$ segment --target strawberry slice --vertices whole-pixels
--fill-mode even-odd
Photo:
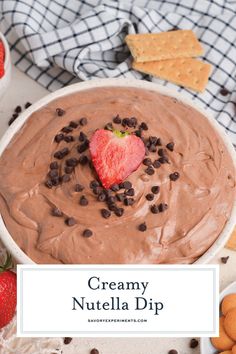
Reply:
[[[116,130],[112,131],[100,129],[94,133],[90,141],[90,151],[93,163],[97,173],[104,188],[108,189],[114,184],[121,183],[133,172],[139,167],[145,155],[145,147],[143,141],[137,136],[127,132],[123,133]]]
[[[5,55],[5,51],[4,46],[2,41],[0,41],[0,77],[1,79],[4,75],[4,67]]]

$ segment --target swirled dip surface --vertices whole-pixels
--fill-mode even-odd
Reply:
[[[4,152],[0,160],[0,208],[5,223],[10,233],[19,246],[37,263],[192,263],[212,245],[221,232],[229,218],[235,197],[235,172],[232,160],[221,139],[204,116],[192,108],[171,98],[149,91],[132,88],[99,88],[85,91],[61,98],[50,103],[32,115]],[[160,137],[164,148],[170,141],[175,143],[173,152],[167,151],[169,162],[156,169],[152,176],[144,172],[147,166],[141,165],[128,179],[135,189],[135,203],[131,206],[123,206],[125,210],[121,218],[113,214],[107,220],[101,216],[101,209],[106,207],[103,202],[99,202],[89,186],[90,182],[95,178],[93,170],[87,165],[77,165],[68,182],[50,189],[45,186],[46,177],[55,152],[65,147],[69,148],[70,154],[58,162],[63,169],[66,158],[79,157],[77,150],[79,133],[83,131],[89,138],[96,129],[103,128],[117,113],[122,117],[136,117],[138,121],[147,123],[149,129],[143,132],[144,137],[154,136]],[[71,120],[77,121],[82,117],[86,117],[89,123],[85,126],[75,128],[72,133],[76,140],[70,143],[63,142],[55,143],[54,138]],[[168,210],[154,215],[150,210],[151,204],[168,203]],[[145,197],[154,185],[160,186],[160,192],[154,195],[154,200],[148,201]],[[65,213],[63,217],[52,216],[52,210],[55,206]],[[65,224],[65,217],[73,217],[77,223],[70,227]],[[177,181],[171,181],[168,175],[177,171],[181,175]],[[81,195],[85,195],[89,202],[87,206],[81,206],[79,202]],[[148,229],[144,232],[138,231],[138,226],[145,221]],[[82,192],[75,192],[75,186],[78,182],[85,187]],[[82,236],[84,229],[90,229],[94,234],[90,237]],[[55,114],[58,106],[67,112],[62,116]],[[152,161],[158,158],[157,152],[148,154]],[[82,155],[90,156],[87,149]],[[112,123],[118,129],[122,129],[120,125]]]

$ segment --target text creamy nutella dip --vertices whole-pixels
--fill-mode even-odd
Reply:
[[[26,254],[38,263],[192,263],[202,255],[216,240],[229,218],[235,197],[235,172],[232,160],[221,139],[204,116],[192,108],[172,98],[150,91],[132,88],[114,88],[108,87],[88,90],[63,97],[52,102],[32,115],[4,152],[0,159],[0,210],[7,228],[14,239]],[[128,186],[117,191],[109,191],[109,197],[114,197],[116,207],[123,210],[122,215],[116,215],[103,200],[98,200],[102,187],[95,184],[97,178],[92,165],[84,156],[90,157],[88,142],[95,130],[104,128],[107,123],[112,123],[114,129],[140,133],[147,147],[148,154],[145,158],[151,159],[151,167],[143,164],[126,179]],[[138,123],[134,127],[122,126],[117,119],[113,120],[118,114],[121,119],[135,117]],[[102,215],[102,209],[106,209],[111,216]],[[124,202],[124,198],[133,199],[132,203]],[[116,194],[123,194],[120,202]],[[127,191],[133,188],[134,193]],[[143,129],[138,129],[141,123]],[[175,172],[178,178],[173,178]],[[155,171],[150,173],[150,168]],[[145,223],[145,227],[139,227]]]

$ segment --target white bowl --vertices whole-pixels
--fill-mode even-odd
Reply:
[[[5,58],[4,65],[5,73],[3,77],[1,78],[0,79],[0,100],[6,92],[8,87],[10,83],[11,75],[11,67],[10,52],[8,44],[3,34],[0,31],[0,41],[2,41],[5,49]]]
[[[169,96],[173,97],[194,108],[206,117],[217,132],[222,138],[228,151],[232,158],[235,167],[236,169],[236,158],[234,149],[229,139],[221,127],[209,113],[195,105],[191,100],[187,99],[184,95],[179,93],[172,89],[161,86],[150,82],[132,79],[97,79],[68,86],[48,95],[32,105],[18,117],[11,126],[10,126],[0,142],[0,156],[11,140],[16,133],[30,116],[34,111],[38,110],[53,100],[66,95],[88,89],[98,87],[130,87],[141,88],[154,91]],[[226,224],[222,232],[214,243],[195,263],[198,264],[208,263],[219,251],[225,245],[233,230],[236,219],[236,201],[235,201],[230,218]],[[3,242],[18,262],[23,264],[34,263],[19,247],[14,241],[7,229],[0,215],[0,234]]]
[[[217,350],[213,346],[211,343],[210,338],[201,338],[200,345],[201,354],[215,354]],[[233,282],[220,293],[220,299],[219,297],[220,302],[221,304],[221,302],[225,296],[232,293],[236,293],[236,282]]]

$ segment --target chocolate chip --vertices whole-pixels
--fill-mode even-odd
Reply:
[[[106,209],[102,209],[101,212],[102,217],[106,218],[106,219],[110,217],[111,216],[111,212],[110,211]]]
[[[49,167],[50,167],[51,170],[56,169],[60,168],[59,167],[58,162],[56,161],[52,161],[54,162],[51,162]]]
[[[121,124],[121,117],[120,119],[119,115],[118,115],[113,118],[113,122],[116,124]]]
[[[64,141],[64,134],[60,133],[56,135],[54,139],[56,141],[54,142],[60,143],[63,139]]]
[[[142,132],[139,128],[139,130],[136,130],[134,133],[136,136],[141,138],[142,134]]]
[[[153,167],[155,168],[159,168],[161,165],[160,161],[156,160],[153,162]]]
[[[159,211],[159,212],[163,212],[168,209],[168,205],[164,203],[160,203],[158,207]]]
[[[98,181],[94,180],[90,182],[90,188],[93,189],[99,186],[100,185]]]
[[[159,213],[159,209],[157,205],[152,205],[150,209],[153,214],[155,214]]]
[[[73,130],[73,128],[69,126],[66,126],[62,128],[61,131],[67,134],[72,132]]]
[[[74,167],[70,166],[66,166],[64,169],[64,170],[66,174],[70,174],[74,171]]]
[[[95,195],[99,195],[102,191],[103,193],[103,188],[100,186],[93,188],[92,190]]]
[[[98,201],[103,202],[106,200],[106,194],[103,192],[101,192],[98,196],[98,198],[97,196]]]
[[[143,223],[138,226],[138,230],[142,232],[146,231],[147,229],[146,223],[145,222]]]
[[[167,157],[165,156],[160,157],[158,160],[161,164],[169,163],[169,161]]]
[[[17,112],[16,114],[15,112],[12,116],[13,119],[16,119],[18,116]]]
[[[193,339],[190,340],[190,345],[189,343],[190,348],[194,349],[195,348],[198,346],[199,342],[198,340],[193,338]]]
[[[135,201],[134,200],[133,198],[126,198],[124,199],[124,203],[126,206],[130,206],[133,205]]]
[[[78,163],[81,165],[86,165],[89,161],[88,157],[84,155],[83,155],[79,157]]]
[[[148,166],[152,165],[152,162],[150,158],[146,158],[143,160],[143,164],[146,166]]]
[[[52,215],[58,217],[62,217],[63,216],[63,212],[58,208],[56,207],[52,209]]]
[[[79,203],[81,206],[87,206],[88,205],[88,201],[86,197],[85,196],[81,196]]]
[[[148,201],[152,201],[154,198],[154,194],[150,193],[149,192],[146,196],[146,198]]]
[[[57,169],[53,169],[49,171],[48,175],[51,179],[52,178],[58,177],[58,170]]]
[[[161,146],[162,144],[162,142],[160,138],[158,138],[157,141],[157,146]]]
[[[111,186],[111,190],[115,192],[118,191],[119,191],[120,188],[118,184],[115,184]]]
[[[124,211],[124,210],[125,209],[116,207],[114,211],[115,215],[119,217],[121,217],[123,215]]]
[[[123,193],[118,193],[117,195],[116,193],[116,198],[118,201],[123,202],[125,197],[125,194]]]
[[[154,170],[150,165],[146,170],[145,168],[145,172],[149,175],[153,175],[155,171]]]
[[[150,144],[156,146],[157,144],[158,138],[154,136],[149,136],[149,140]]]
[[[72,340],[72,338],[70,337],[65,337],[64,340],[64,344],[66,345],[70,344],[70,343]]]
[[[56,178],[52,178],[51,183],[52,181],[53,186],[58,186],[60,182],[60,181],[59,177],[54,177]]]
[[[222,96],[226,96],[231,92],[227,91],[229,90],[224,87],[222,87],[220,91],[220,93]]]
[[[107,199],[107,203],[110,204],[115,203],[116,199],[114,196],[108,196]]]
[[[72,121],[69,123],[69,126],[73,128],[77,128],[79,124],[78,122]]]
[[[118,208],[117,207],[115,203],[112,203],[108,204],[108,208],[110,211],[114,211]]]
[[[104,127],[105,130],[113,131],[113,127],[112,123],[108,122],[110,123],[107,123]]]
[[[87,118],[84,117],[80,119],[79,123],[82,127],[83,126],[87,125],[88,121],[87,122]]]
[[[84,187],[80,184],[76,184],[75,186],[75,190],[76,192],[80,192],[83,191]]]
[[[78,137],[79,141],[83,142],[84,141],[87,139],[87,135],[85,133],[81,132],[80,131],[79,138]]]
[[[131,117],[129,121],[128,126],[131,127],[135,128],[138,122],[136,117]]]
[[[175,146],[174,142],[171,142],[167,144],[166,147],[166,148],[172,152],[174,151],[174,144]]]
[[[54,153],[54,157],[58,159],[63,159],[68,153],[69,155],[69,149],[67,148],[63,148],[63,149],[58,151]]]
[[[16,106],[14,111],[17,113],[21,113],[22,111],[22,110],[21,106],[17,105],[19,106]]]
[[[129,124],[129,118],[126,118],[122,119],[122,126],[124,127]]]
[[[86,237],[90,237],[94,234],[93,233],[90,229],[85,229],[83,232],[83,236]]]
[[[156,152],[157,150],[156,146],[153,144],[149,147],[149,151],[152,152]]]
[[[228,260],[229,260],[229,256],[225,257],[221,257],[221,261],[223,264],[227,264]]]
[[[141,123],[139,128],[146,131],[148,130],[148,125],[144,122]]]
[[[25,109],[29,108],[32,104],[33,103],[27,102],[25,105]]]
[[[97,349],[93,348],[90,352],[90,354],[99,354],[99,351]]]
[[[170,354],[178,354],[178,351],[174,349],[172,349],[167,353]]]
[[[75,158],[69,158],[71,159],[67,159],[65,162],[67,166],[74,167],[78,164],[78,160]]]
[[[160,187],[158,186],[153,186],[151,189],[152,193],[157,194],[159,193],[160,189]]]
[[[77,147],[77,151],[80,153],[82,153],[86,151],[88,149],[89,145],[89,141],[87,140],[85,140],[82,144]]]
[[[131,189],[128,189],[125,193],[126,196],[134,196],[135,194],[134,188],[129,188]]]
[[[165,157],[166,155],[166,150],[161,148],[161,149],[158,150],[158,155],[161,157]]]
[[[47,180],[45,183],[45,186],[50,189],[53,187],[52,181],[51,180]]]
[[[60,179],[62,183],[66,183],[70,181],[70,177],[71,178],[69,174],[64,174],[63,177],[62,175]]]
[[[122,187],[119,188],[129,189],[132,188],[132,183],[128,181],[126,181],[122,183]]]
[[[169,177],[171,181],[176,181],[180,176],[178,172],[175,172],[171,174],[170,173]]]
[[[15,121],[18,116],[18,114],[13,114],[13,115],[9,121],[8,124],[9,126]]]
[[[74,137],[71,135],[67,135],[69,136],[64,136],[64,140],[65,142],[70,143],[70,142],[74,141]]]
[[[68,217],[70,218],[65,219],[65,222],[67,226],[71,226],[70,227],[75,225],[76,224],[76,220],[72,217]]]
[[[62,116],[66,113],[65,112],[64,110],[60,108],[56,108],[56,112],[58,116]]]

